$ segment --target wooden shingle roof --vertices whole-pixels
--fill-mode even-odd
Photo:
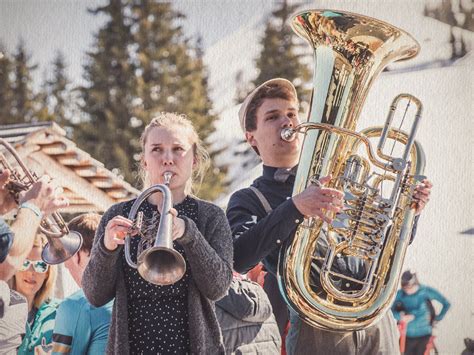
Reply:
[[[73,213],[94,212],[102,212],[115,203],[136,197],[140,192],[120,177],[104,167],[103,163],[93,158],[86,152],[77,147],[75,143],[66,137],[66,131],[52,121],[43,123],[0,125],[0,137],[8,141],[17,151],[28,167],[39,175],[46,173],[59,185],[63,187],[65,196],[69,199],[70,205],[60,212]]]

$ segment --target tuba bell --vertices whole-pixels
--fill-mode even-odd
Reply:
[[[181,279],[185,273],[186,269],[186,263],[182,255],[173,248],[172,227],[172,217],[170,210],[172,207],[172,195],[168,186],[172,176],[172,172],[165,172],[164,175],[165,184],[158,184],[150,187],[140,194],[133,204],[129,213],[128,218],[134,222],[132,229],[140,232],[143,220],[143,213],[138,211],[141,204],[151,195],[157,192],[161,192],[163,196],[162,210],[156,235],[154,245],[139,254],[136,263],[132,260],[130,251],[131,236],[127,235],[125,239],[125,257],[129,266],[138,270],[139,274],[147,281],[156,285],[168,285],[173,284]]]
[[[307,121],[293,128],[284,128],[281,133],[282,140],[293,140],[296,134],[305,134],[293,192],[298,194],[311,184],[317,184],[320,177],[331,175],[331,179],[327,186],[344,192],[344,206],[341,212],[332,215],[333,221],[330,225],[317,218],[305,218],[286,248],[281,248],[278,269],[278,279],[281,292],[288,305],[306,322],[315,327],[335,331],[350,331],[366,328],[381,318],[391,305],[396,292],[415,216],[413,196],[416,183],[422,180],[425,160],[422,148],[414,139],[422,113],[422,103],[412,95],[402,94],[393,99],[384,127],[373,127],[357,132],[356,125],[365,99],[373,81],[389,63],[414,57],[419,52],[419,45],[408,33],[382,21],[352,13],[328,10],[308,10],[293,15],[292,30],[308,41],[314,50],[315,66],[311,104]],[[392,126],[393,117],[400,105],[407,102],[414,108],[413,121],[409,134]],[[396,156],[391,151],[386,153],[386,141],[402,145],[402,152]],[[377,150],[373,149],[371,139],[378,139]]]
[[[52,265],[59,264],[69,259],[79,251],[82,245],[82,237],[80,233],[74,231],[70,231],[63,218],[58,212],[54,212],[50,216],[46,216],[41,222],[39,229],[46,237],[48,242],[42,252],[42,258],[45,263]],[[5,188],[13,195],[13,197],[18,203],[20,193],[29,189],[38,179],[36,175],[28,169],[15,150],[6,140],[0,137],[0,146],[3,146],[6,155],[0,151],[0,171],[8,169],[11,173],[10,181]],[[19,169],[15,169],[9,162],[8,155],[14,161],[18,164]]]

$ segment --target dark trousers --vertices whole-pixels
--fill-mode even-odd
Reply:
[[[312,327],[304,322],[295,314],[290,314],[291,326],[286,341],[286,349],[288,355],[395,355],[400,354],[399,343],[398,345],[399,335],[398,330],[392,313],[389,309],[383,318],[375,324],[363,330],[348,332],[333,332]]]
[[[426,335],[428,336],[416,337],[406,337],[406,346],[404,355],[423,355],[426,349],[428,343],[430,339],[431,335]]]
[[[269,272],[267,272],[264,278],[264,283],[263,287],[265,291],[268,296],[273,309],[273,312],[281,335],[282,337],[284,333],[289,319],[289,315],[287,306],[279,290],[277,278]]]

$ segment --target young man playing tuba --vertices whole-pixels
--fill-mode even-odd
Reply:
[[[320,178],[320,187],[313,183],[300,193],[292,197],[295,173],[302,143],[298,137],[289,143],[281,138],[282,129],[299,125],[299,103],[295,89],[292,83],[285,79],[277,78],[268,81],[256,88],[244,101],[239,112],[239,119],[247,141],[260,157],[263,163],[263,174],[253,182],[250,188],[239,190],[232,195],[228,204],[227,215],[234,238],[234,269],[244,274],[261,261],[271,274],[275,275],[277,266],[279,251],[284,242],[292,238],[297,228],[303,221],[305,216],[319,218],[330,224],[329,212],[340,212],[343,205],[343,192],[323,186],[331,180],[330,176]],[[300,320],[297,314],[290,312],[290,329],[286,341],[287,354],[336,354],[347,354],[357,352],[362,354],[377,353],[399,353],[397,328],[392,313],[388,312],[379,322],[363,330],[351,332],[334,332],[314,328]],[[417,202],[416,213],[419,214],[428,201],[432,184],[425,179],[416,189],[415,198]],[[357,262],[349,262],[345,266],[347,275],[356,275],[360,266]],[[280,295],[269,294],[271,300]]]

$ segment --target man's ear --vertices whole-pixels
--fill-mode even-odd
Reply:
[[[248,131],[246,131],[245,134],[246,139],[249,144],[253,147],[255,147],[257,146],[257,142],[253,133]]]

